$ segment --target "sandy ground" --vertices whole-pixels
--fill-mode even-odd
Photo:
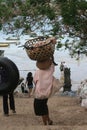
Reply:
[[[2,97],[0,97],[0,129],[3,130],[37,130],[87,130],[87,111],[83,108],[80,106],[79,99],[77,97],[61,96],[58,94],[56,94],[56,95],[50,98],[48,102],[49,109],[50,113],[50,116],[54,123],[52,126],[43,126],[43,125],[42,121],[40,117],[36,117],[33,110],[33,98],[28,98],[27,96],[19,97],[15,97],[16,111],[17,112],[16,114],[12,114],[10,110],[9,115],[9,117],[5,117],[3,114],[2,105]]]

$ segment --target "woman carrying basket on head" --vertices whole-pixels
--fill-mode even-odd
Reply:
[[[53,52],[54,54],[54,48],[56,41],[54,38],[49,38],[44,42],[38,42],[40,43],[45,44],[44,47],[42,45],[40,49],[39,47],[37,48],[33,48],[36,50],[34,51],[42,49],[40,53],[40,55],[38,53],[37,56],[35,55],[35,57],[33,57],[34,55],[32,56],[33,59],[33,60],[37,60],[37,64],[36,64],[38,68],[35,73],[33,78],[34,84],[35,85],[34,88],[33,93],[34,91],[34,111],[37,116],[41,116],[43,121],[43,124],[46,125],[52,125],[53,123],[53,122],[50,118],[49,113],[48,104],[47,106],[48,99],[51,94],[53,82],[53,75],[55,68],[54,69],[54,64],[57,65],[54,61]],[[33,52],[33,50],[29,50],[31,51],[32,54]],[[45,45],[49,45],[50,46],[46,46],[45,48]],[[37,46],[39,45],[37,42]],[[41,53],[42,52],[43,50],[43,53]],[[49,48],[49,52],[48,50]],[[37,54],[35,53],[33,53],[35,54]],[[43,54],[44,52],[44,56]],[[38,58],[36,59],[34,59],[36,58]],[[45,55],[46,54],[48,55]]]
[[[50,119],[49,115],[49,111],[47,103],[48,102],[48,98],[51,92],[52,83],[53,77],[54,68],[54,64],[52,64],[48,69],[44,70],[39,70],[41,69],[36,70],[34,77],[35,90],[34,91],[35,95],[34,104],[34,110],[36,115],[38,116],[42,116],[42,118],[44,125],[52,125],[53,123],[54,122]]]
[[[52,62],[50,66],[48,68],[44,69],[37,69],[34,75],[34,80],[35,88],[34,92],[35,91],[34,107],[35,114],[38,116],[42,116],[42,118],[44,125],[52,125],[53,123],[54,122],[50,119],[48,106],[47,104],[49,96],[50,96],[53,82],[53,77],[54,69],[55,71],[54,65],[58,65],[54,62],[54,57],[52,56],[51,58]]]

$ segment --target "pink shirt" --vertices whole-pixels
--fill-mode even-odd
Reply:
[[[51,92],[53,78],[54,66],[53,64],[52,64],[49,69],[43,70],[39,70],[41,69],[36,70],[34,77],[33,81],[34,79],[35,89],[35,97],[38,98],[43,99],[49,97],[49,96]]]

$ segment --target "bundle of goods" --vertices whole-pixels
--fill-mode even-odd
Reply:
[[[30,59],[35,60],[39,62],[40,62],[50,59],[50,57],[52,57],[54,53],[56,40],[55,40],[54,36],[53,38],[45,37],[37,37],[39,38],[32,39],[26,42],[24,46],[28,55]]]

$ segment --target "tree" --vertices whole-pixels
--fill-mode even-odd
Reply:
[[[77,36],[81,39],[79,44],[77,45],[77,49],[78,47],[81,51],[81,52],[86,54],[87,56],[87,52],[85,51],[87,44],[87,1],[85,0],[55,0],[57,4],[61,4],[61,14],[63,18],[63,22],[66,27],[68,33],[69,31],[69,34],[75,36],[73,37]],[[72,33],[70,30],[72,26],[72,31],[73,29]]]
[[[2,26],[2,18],[4,22],[5,22],[10,19],[11,19],[15,16],[17,16],[19,15],[23,17],[23,21],[21,23],[22,24],[20,27],[25,25],[29,26],[30,31],[32,28],[33,27],[37,27],[32,30],[33,31],[37,29],[37,28],[42,30],[43,34],[46,34],[46,30],[44,29],[47,24],[51,26],[51,27],[48,31],[48,35],[51,35],[49,34],[59,37],[66,33],[69,33],[69,36],[78,37],[81,39],[79,44],[76,46],[76,50],[78,47],[81,51],[81,52],[86,54],[87,53],[84,48],[87,46],[87,1],[85,0],[1,0],[0,3],[0,22]],[[61,21],[59,20],[60,16],[62,16],[62,20]],[[69,48],[70,50],[69,44],[68,46],[66,42],[67,48]],[[9,10],[9,6],[10,4],[10,8]],[[76,52],[75,50],[72,52]],[[4,2],[4,7],[3,5]],[[20,23],[20,21],[18,22]]]

